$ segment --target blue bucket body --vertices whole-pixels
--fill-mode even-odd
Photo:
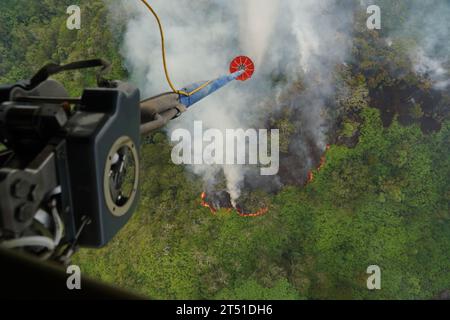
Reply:
[[[244,71],[237,71],[237,72],[224,76],[212,81],[206,86],[199,91],[193,94],[188,96],[180,94],[179,97],[179,102],[185,106],[189,107],[223,87],[241,75]],[[188,93],[195,90],[207,82],[200,82],[202,83],[197,83],[186,87],[181,90]]]

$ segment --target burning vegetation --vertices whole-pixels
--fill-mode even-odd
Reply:
[[[269,212],[269,206],[266,204],[260,205],[260,208],[255,211],[247,210],[243,203],[238,203],[234,204],[229,193],[225,190],[219,190],[221,191],[202,192],[200,197],[201,199],[200,205],[204,207],[209,209],[212,214],[216,214],[220,210],[224,210],[227,212],[236,212],[239,216],[244,217],[256,217],[264,215]],[[320,162],[316,169],[317,172],[321,170],[325,165],[326,163],[326,152],[332,147],[327,143],[325,152],[320,158]],[[314,179],[314,171],[310,170],[307,175],[307,179],[305,185],[311,183]],[[251,202],[247,198],[246,201]],[[250,204],[244,204],[247,206]]]

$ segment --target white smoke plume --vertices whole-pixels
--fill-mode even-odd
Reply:
[[[382,31],[385,27],[389,29],[389,42],[393,39],[409,40],[416,45],[410,45],[409,54],[415,71],[419,74],[429,78],[432,82],[435,89],[442,90],[450,88],[450,46],[449,42],[450,36],[450,0],[404,1],[399,1],[395,4],[390,1],[383,1],[365,0],[361,2],[365,5],[376,4],[381,6],[382,17],[391,6],[402,8],[400,14],[404,15],[407,19],[393,19],[387,27],[382,21]]]
[[[422,48],[417,48],[411,55],[411,59],[414,64],[414,68],[417,73],[423,76],[430,78],[433,83],[433,87],[438,90],[444,90],[450,87],[450,75],[449,70],[444,67],[444,62],[438,58],[433,58],[426,53]]]
[[[160,16],[165,29],[168,65],[172,80],[178,88],[197,81],[212,79],[227,73],[230,61],[237,55],[247,55],[253,57],[256,67],[256,73],[252,79],[243,83],[234,83],[197,104],[169,126],[168,133],[177,128],[193,129],[194,119],[203,121],[204,129],[213,128],[221,130],[239,128],[262,128],[267,122],[267,113],[281,107],[278,97],[295,82],[301,80],[306,84],[305,92],[289,100],[289,108],[298,109],[295,119],[291,119],[297,128],[298,137],[291,147],[293,152],[302,156],[302,166],[311,165],[312,161],[302,135],[309,135],[316,147],[323,149],[326,143],[327,122],[326,109],[327,102],[334,93],[332,74],[336,65],[344,62],[351,44],[349,40],[354,1],[320,0],[231,0],[227,1],[211,0],[152,0],[151,4]],[[169,90],[163,73],[159,33],[154,19],[140,1],[121,0],[112,4],[108,1],[111,11],[127,21],[122,52],[133,80],[142,91],[144,98]],[[189,168],[203,178],[206,185],[212,187],[217,183],[217,175],[225,176],[227,189],[234,201],[239,198],[246,174],[252,170],[248,166],[195,165]],[[271,178],[269,183],[277,183],[277,178]],[[277,82],[275,78],[285,79]],[[296,164],[292,164],[293,171]]]

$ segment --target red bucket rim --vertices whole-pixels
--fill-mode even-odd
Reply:
[[[242,70],[244,70],[243,74],[236,78],[238,80],[243,81],[247,80],[251,78],[255,70],[255,67],[253,62],[249,57],[245,56],[239,56],[235,58],[234,58],[232,62],[230,64],[230,72],[233,73]]]

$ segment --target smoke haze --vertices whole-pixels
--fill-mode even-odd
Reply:
[[[261,0],[238,1],[180,0],[176,2],[153,0],[152,4],[162,20],[165,31],[169,71],[175,86],[180,87],[201,80],[213,79],[228,72],[228,64],[236,55],[248,55],[254,60],[256,67],[255,75],[250,81],[235,83],[207,98],[170,125],[168,133],[177,128],[193,129],[193,120],[202,120],[204,129],[215,128],[220,130],[240,128],[266,128],[270,121],[269,116],[283,109],[292,110],[292,122],[295,126],[293,143],[289,147],[289,153],[295,155],[295,160],[284,161],[285,170],[298,184],[304,180],[318,153],[325,149],[330,120],[326,109],[331,107],[335,84],[332,75],[336,65],[343,63],[351,46],[350,36],[352,28],[354,1],[294,0],[285,1]],[[122,51],[133,80],[140,88],[145,98],[168,90],[162,68],[160,40],[156,22],[140,1],[121,1],[110,6],[113,12],[119,12],[128,20]],[[206,188],[213,188],[224,176],[227,189],[234,201],[239,198],[244,184],[252,188],[263,187],[268,190],[276,189],[286,182],[280,177],[256,177],[257,167],[238,165],[195,165],[188,168],[203,178]],[[300,80],[305,90],[289,95],[285,93],[299,85]]]

